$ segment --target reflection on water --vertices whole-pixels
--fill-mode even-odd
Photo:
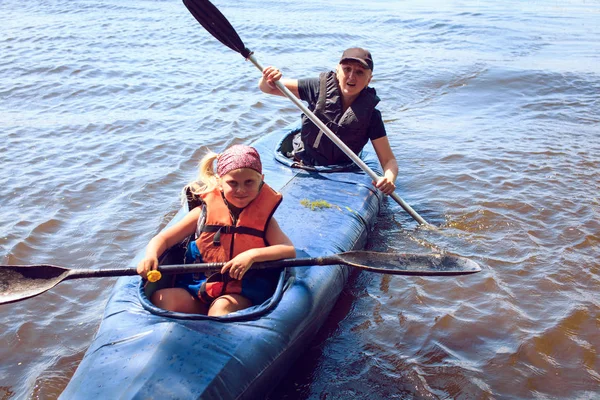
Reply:
[[[427,220],[442,227],[441,232],[420,229],[392,200],[387,203],[368,246],[375,251],[425,252],[439,249],[471,258],[485,269],[477,275],[456,278],[394,277],[363,272],[354,276],[322,331],[271,397],[276,398],[532,398],[596,398],[600,381],[598,350],[600,267],[597,259],[600,236],[599,59],[598,2],[590,1],[487,2],[461,3],[375,1],[362,5],[334,0],[323,14],[322,2],[286,0],[266,10],[263,3],[248,1],[234,5],[215,1],[262,63],[280,66],[287,77],[309,77],[334,66],[343,49],[357,44],[370,48],[376,61],[372,84],[377,90],[389,137],[402,171],[398,181],[401,196]],[[3,1],[1,50],[0,155],[0,245],[4,264],[48,263],[70,267],[122,267],[177,210],[179,188],[195,175],[196,164],[203,151],[251,141],[296,119],[299,113],[288,100],[262,96],[256,88],[258,76],[254,67],[207,35],[180,2],[23,2]],[[0,398],[55,398],[65,387],[97,329],[113,279],[66,282],[39,297],[0,307]]]

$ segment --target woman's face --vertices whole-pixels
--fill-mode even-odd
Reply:
[[[258,196],[260,185],[264,176],[252,169],[246,168],[242,168],[229,172],[220,178],[220,187],[227,202],[239,208],[244,208],[253,200]]]
[[[336,74],[343,97],[352,97],[356,96],[370,83],[372,76],[372,71],[363,67],[360,63],[356,61],[346,60],[339,64],[338,63]]]

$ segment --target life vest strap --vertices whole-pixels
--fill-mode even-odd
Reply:
[[[213,240],[213,245],[220,246],[221,244],[220,240],[221,234],[242,234],[254,236],[264,238],[265,234],[264,231],[252,228],[241,226],[236,227],[234,226],[210,225],[204,225],[201,230],[202,232],[211,233],[215,233]]]

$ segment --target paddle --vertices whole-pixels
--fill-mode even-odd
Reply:
[[[480,266],[475,262],[463,257],[441,254],[413,254],[385,253],[365,251],[351,251],[323,257],[288,259],[268,262],[254,263],[252,269],[267,269],[291,267],[319,266],[332,265],[344,265],[372,272],[396,275],[429,276],[448,276],[472,274],[481,271]],[[71,269],[63,267],[50,265],[0,265],[0,305],[18,301],[38,295],[52,288],[64,280],[120,276],[130,276],[137,275],[137,268],[91,269]],[[206,263],[202,264],[190,264],[160,265],[159,271],[166,274],[198,272],[220,269],[225,263]]]
[[[208,0],[183,0],[184,4],[200,24],[219,41],[229,48],[241,54],[245,59],[249,60],[262,72],[264,68],[256,59],[251,51],[246,47],[233,27],[220,11]],[[289,99],[314,123],[324,132],[329,139],[333,142],[356,164],[376,182],[379,178],[377,174],[347,146],[321,121],[292,93],[278,80],[275,84],[282,93]],[[418,224],[434,227],[428,223],[409,205],[395,192],[390,195]]]

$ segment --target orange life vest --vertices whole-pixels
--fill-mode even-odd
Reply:
[[[221,191],[217,189],[201,195],[205,204],[206,214],[206,220],[196,241],[199,250],[202,255],[204,262],[226,262],[245,251],[254,248],[260,248],[268,246],[265,235],[266,230],[273,215],[282,200],[282,194],[275,192],[268,184],[263,184],[257,197],[240,212],[237,222],[232,216],[222,196]]]

